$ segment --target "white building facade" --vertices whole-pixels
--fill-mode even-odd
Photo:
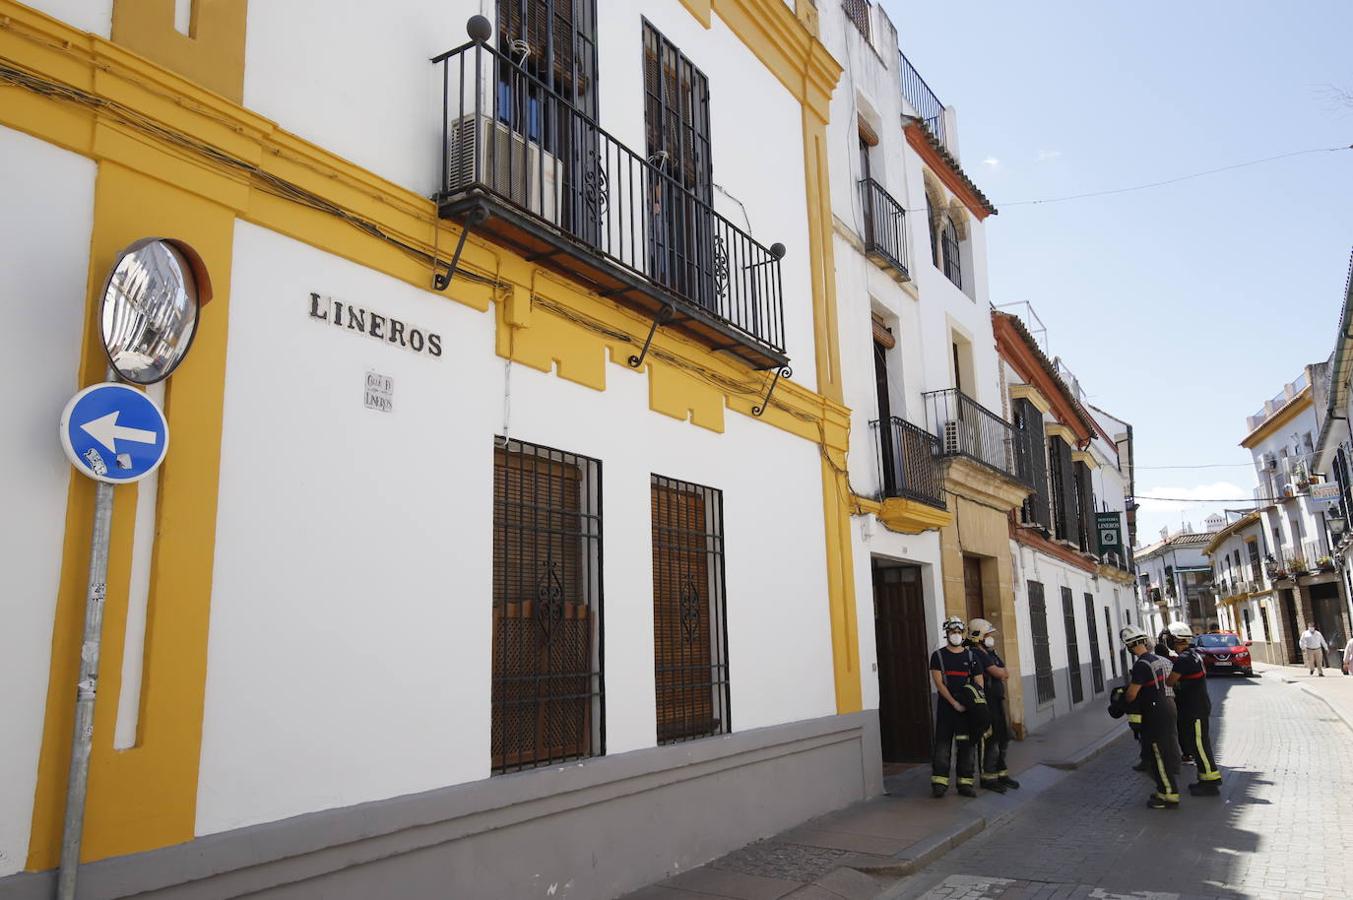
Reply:
[[[1159,541],[1139,549],[1134,553],[1140,608],[1141,626],[1155,636],[1172,622],[1185,622],[1196,631],[1208,631],[1215,627],[1215,599],[1212,592],[1212,569],[1205,552],[1215,533],[1184,530],[1175,534],[1168,534]]]
[[[837,476],[850,443],[834,326],[826,125],[839,68],[819,39],[810,4],[648,1],[598,10],[596,3],[406,1],[338,13],[329,2],[172,4],[0,0],[0,55],[25,72],[0,104],[6,296],[29,389],[3,464],[26,476],[6,498],[0,651],[13,673],[0,716],[0,896],[48,897],[58,857],[84,596],[92,488],[63,461],[52,428],[67,397],[105,372],[95,312],[103,276],[122,247],[149,235],[185,240],[203,257],[214,287],[188,360],[160,390],[174,444],[156,477],[117,489],[84,847],[83,888],[99,896],[166,893],[377,896],[612,897],[878,791],[876,716],[863,708],[849,502]]]

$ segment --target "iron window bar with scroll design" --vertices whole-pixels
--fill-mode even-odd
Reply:
[[[654,657],[658,744],[677,743],[731,731],[727,645],[722,491],[654,474],[651,478],[653,569]]]
[[[493,526],[491,741],[493,775],[605,754],[602,609],[601,472],[599,460],[520,441],[497,438],[494,447]]]

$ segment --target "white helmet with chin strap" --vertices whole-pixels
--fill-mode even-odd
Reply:
[[[1181,622],[1173,622],[1168,627],[1168,631],[1174,640],[1186,642],[1190,642],[1194,639],[1194,634],[1191,628],[1187,623]]]
[[[972,641],[980,642],[984,637],[995,632],[996,628],[991,622],[983,618],[974,618],[968,622],[968,636]]]
[[[963,620],[956,616],[951,616],[944,620],[942,627],[943,631],[946,635],[955,631],[962,632],[966,629]]]
[[[1128,625],[1119,630],[1119,635],[1120,639],[1126,648],[1130,649],[1138,644],[1149,644],[1151,639],[1149,635],[1139,627],[1132,625]]]

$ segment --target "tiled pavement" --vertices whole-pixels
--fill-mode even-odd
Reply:
[[[827,816],[631,895],[630,900],[708,900],[712,898],[830,900],[879,897],[903,900],[1199,900],[1206,898],[1305,900],[1353,897],[1348,867],[1353,863],[1353,731],[1333,711],[1346,711],[1353,720],[1353,680],[1332,671],[1320,680],[1273,667],[1261,678],[1212,681],[1215,745],[1226,779],[1221,798],[1185,798],[1178,812],[1145,809],[1150,782],[1130,769],[1137,748],[1130,740],[1115,741],[1073,771],[1112,735],[1100,705],[1059,722],[1037,739],[1013,746],[1012,766],[1027,787],[1010,795],[936,801],[924,798],[924,769],[888,779],[892,796]]]
[[[1353,733],[1322,701],[1270,672],[1264,678],[1211,681],[1214,702],[1216,749],[1226,780],[1220,799],[1185,797],[1179,811],[1152,811],[1143,806],[1150,785],[1131,769],[1136,746],[1123,742],[1042,794],[1000,826],[980,835],[883,894],[888,897],[931,900],[1100,897],[1238,897],[1271,900],[1317,900],[1353,896],[1348,869],[1353,857]],[[1324,690],[1342,692],[1347,688],[1324,684]]]
[[[815,900],[873,898],[895,883],[902,875],[1013,813],[1019,806],[1067,776],[1067,771],[1087,760],[1126,733],[1123,724],[1109,719],[1098,702],[1089,709],[1060,719],[1028,740],[1011,745],[1009,767],[1025,786],[1004,796],[985,793],[975,801],[951,794],[940,802],[929,798],[929,767],[918,767],[886,779],[888,796],[825,816],[630,895],[626,900],[763,900]]]

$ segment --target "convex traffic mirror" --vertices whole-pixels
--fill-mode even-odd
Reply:
[[[104,285],[101,312],[101,334],[110,363],[121,379],[139,385],[151,385],[168,377],[187,354],[196,331],[200,306],[210,299],[211,290],[201,258],[183,242],[152,237],[134,243],[120,253]]]

